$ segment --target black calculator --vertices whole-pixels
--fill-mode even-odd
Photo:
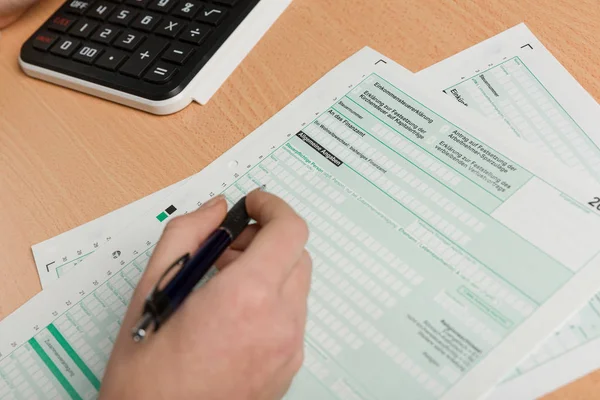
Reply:
[[[292,0],[68,0],[24,43],[20,55],[20,65],[28,75],[156,114],[168,114],[178,111],[194,100],[204,104],[230,74]]]

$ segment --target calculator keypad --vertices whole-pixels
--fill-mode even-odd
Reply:
[[[139,77],[146,69],[168,45],[167,40],[156,39],[155,40],[147,41],[137,50],[134,53],[120,69],[120,72],[130,76]]]
[[[117,9],[109,18],[109,22],[122,26],[127,26],[133,19],[136,15],[137,17],[138,11],[130,7],[122,6]]]
[[[161,100],[174,96],[184,88],[260,0],[68,0],[23,46],[21,54],[23,61],[132,94],[153,100]]]
[[[92,64],[97,57],[103,52],[103,48],[94,44],[89,44],[89,43],[80,47],[78,51],[74,54],[73,59],[80,62],[88,64]]]
[[[112,12],[115,7],[115,5],[105,1],[101,1],[94,4],[86,15],[91,18],[102,20],[106,19],[111,12]]]
[[[58,35],[53,34],[46,32],[41,32],[34,36],[33,40],[33,44],[32,44],[34,48],[42,51],[47,51],[58,39]]]
[[[215,26],[219,24],[225,16],[227,11],[224,7],[212,6],[206,6],[201,10],[196,19],[201,22]]]
[[[162,59],[168,61],[181,65],[185,63],[187,59],[191,56],[194,51],[193,46],[188,45],[181,43],[177,43],[170,44],[170,47],[166,50],[162,56]]]
[[[59,32],[65,32],[75,23],[76,19],[74,18],[63,15],[57,15],[51,19],[47,26],[49,30],[50,29]]]
[[[145,37],[143,34],[136,32],[132,30],[127,30],[120,35],[114,43],[113,45],[118,48],[130,51],[133,51],[141,42]]]
[[[149,4],[148,9],[151,9],[150,10],[162,13],[169,13],[173,7],[174,7],[177,2],[177,0],[154,0]]]
[[[81,20],[74,24],[70,30],[70,34],[76,37],[81,38],[86,38],[90,36],[90,35],[96,28],[99,24],[95,22],[85,20]]]
[[[101,43],[105,44],[109,44],[120,34],[120,29],[109,25],[103,25],[92,35],[91,40]]]
[[[66,10],[71,13],[81,15],[90,7],[91,3],[91,1],[79,0],[72,0],[67,2]]]
[[[70,57],[79,45],[81,41],[74,39],[62,39],[52,47],[51,52],[58,55],[65,57]]]
[[[119,50],[110,48],[105,51],[100,57],[96,63],[98,67],[113,71],[117,69],[119,65],[121,65],[128,55],[124,52]]]
[[[166,63],[159,63],[150,68],[144,77],[144,79],[153,82],[160,83],[168,81],[171,77],[177,70],[175,67],[170,64]]]
[[[203,7],[201,3],[197,1],[193,0],[182,0],[174,10],[173,15],[188,19],[193,19],[197,12]]]

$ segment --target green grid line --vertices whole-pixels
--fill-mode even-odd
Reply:
[[[37,341],[33,336],[28,342],[50,371],[62,386],[72,399],[77,400],[83,400],[77,392],[66,378],[55,364],[50,358]]]
[[[54,324],[51,324],[46,327],[52,335],[63,348],[65,351],[71,358],[94,387],[98,390],[100,389],[100,381],[86,364],[79,356],[64,337],[57,329]]]

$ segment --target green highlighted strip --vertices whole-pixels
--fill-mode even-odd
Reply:
[[[72,399],[78,400],[82,400],[82,399],[69,382],[50,358],[45,352],[33,336],[28,342],[47,367],[63,387]]]
[[[63,348],[69,356],[75,363],[86,377],[97,390],[101,389],[100,388],[100,381],[80,357],[54,325],[50,324],[47,328],[52,335],[58,342]]]
[[[159,222],[161,222],[165,220],[168,216],[166,212],[162,212],[155,218],[157,218]]]

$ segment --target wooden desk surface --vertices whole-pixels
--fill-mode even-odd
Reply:
[[[173,116],[157,117],[27,77],[18,69],[17,60],[20,46],[63,0],[44,0],[3,32],[0,37],[0,255],[0,319],[13,311],[40,290],[30,246],[102,215],[199,171],[276,112],[335,65],[365,45],[369,45],[413,71],[417,71],[523,21],[589,92],[600,101],[600,49],[597,44],[600,33],[600,9],[596,0],[568,0],[550,2],[546,0],[463,1],[415,0],[296,0],[229,79],[207,106],[191,105]],[[596,372],[550,395],[548,399],[588,399],[600,397],[600,372]]]

